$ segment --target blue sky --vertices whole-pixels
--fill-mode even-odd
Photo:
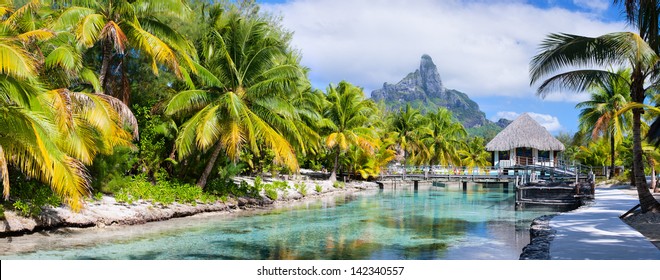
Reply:
[[[417,69],[422,55],[429,54],[437,66],[445,87],[464,92],[477,102],[487,118],[495,121],[501,117],[513,118],[527,111],[553,134],[576,131],[578,111],[574,105],[589,98],[587,93],[560,92],[552,93],[543,99],[535,95],[535,88],[529,85],[528,67],[531,57],[535,55],[541,42],[547,34],[559,32],[591,36],[629,29],[619,7],[613,5],[611,0],[546,0],[534,1],[512,0],[417,0],[413,1],[381,0],[286,0],[259,1],[263,10],[281,16],[283,27],[294,32],[293,45],[302,52],[302,63],[311,69],[310,78],[315,87],[324,89],[330,84],[345,80],[362,87],[368,95],[384,83],[396,83],[408,73]]]

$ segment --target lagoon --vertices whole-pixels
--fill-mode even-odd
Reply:
[[[0,259],[146,259],[165,260],[211,259],[218,260],[229,259],[250,260],[323,259],[358,260],[379,259],[391,260],[402,259],[422,260],[431,259],[487,260],[492,259],[518,259],[523,247],[529,243],[529,225],[534,218],[552,212],[546,211],[516,211],[513,187],[485,188],[474,183],[464,190],[456,184],[449,184],[442,187],[422,187],[418,190],[408,187],[369,191],[302,201],[265,210],[241,211],[231,214],[208,214],[132,226],[121,226],[93,229],[69,229],[1,239]]]

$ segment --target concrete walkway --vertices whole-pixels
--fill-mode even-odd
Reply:
[[[619,216],[638,204],[638,199],[629,195],[618,189],[597,189],[594,204],[590,206],[556,216],[551,220],[549,226],[556,231],[556,235],[550,246],[550,259],[564,260],[660,260],[660,250],[656,247],[643,235],[622,221]]]

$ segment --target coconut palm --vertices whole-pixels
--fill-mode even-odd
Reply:
[[[620,142],[624,136],[625,129],[630,127],[630,113],[619,114],[619,111],[625,107],[630,100],[630,71],[626,70],[618,70],[616,75],[596,85],[590,89],[591,93],[591,99],[577,104],[575,108],[583,108],[579,114],[580,126],[580,130],[587,132],[593,140],[597,140],[601,136],[609,138],[610,150],[610,177],[614,177],[615,153],[615,144]]]
[[[332,172],[330,176],[331,181],[336,181],[336,175],[338,168],[340,155],[346,152],[352,146],[357,146],[363,151],[373,155],[376,144],[375,130],[370,125],[370,117],[374,115],[374,111],[375,105],[370,99],[365,99],[363,90],[347,82],[343,81],[336,86],[330,85],[327,89],[327,97],[328,103],[323,115],[327,134],[325,143],[327,148],[332,149],[334,156],[334,162]]]
[[[458,151],[462,143],[461,138],[466,137],[467,133],[461,123],[453,120],[451,112],[444,108],[440,108],[435,112],[427,113],[426,118],[428,119],[427,134],[423,136],[422,142],[428,153],[429,157],[429,164],[434,165],[439,164],[444,165],[455,164],[459,162],[457,151]]]
[[[99,75],[99,86],[104,92],[120,98],[125,104],[129,103],[130,94],[124,59],[128,56],[127,52],[131,49],[137,50],[140,55],[144,55],[150,59],[153,73],[157,75],[162,65],[180,77],[181,73],[180,61],[184,60],[192,68],[193,45],[162,20],[166,18],[186,19],[192,12],[183,0],[145,0],[139,1],[117,0],[92,1],[80,0],[63,5],[64,9],[52,23],[51,28],[56,31],[69,31],[74,34],[78,44],[87,48],[91,48],[98,44],[101,49],[101,65]],[[114,88],[110,82],[114,72],[120,73],[118,87]]]
[[[637,34],[630,32],[616,32],[593,38],[567,34],[551,34],[543,41],[539,53],[532,59],[530,69],[531,85],[543,81],[538,88],[537,94],[543,97],[554,89],[566,89],[578,91],[584,91],[594,84],[612,79],[626,79],[613,72],[601,69],[593,69],[592,66],[607,67],[611,65],[625,65],[631,69],[630,85],[631,101],[636,103],[643,104],[645,99],[651,92],[647,90],[646,85],[653,87],[654,77],[654,71],[660,58],[652,48]],[[660,204],[652,197],[645,180],[641,144],[641,115],[645,109],[639,108],[633,108],[632,114],[633,150],[634,157],[633,164],[633,171],[642,211],[660,211]]]
[[[35,4],[32,2],[17,9],[10,9],[13,13],[5,14],[6,18],[0,23],[0,56],[2,60],[0,70],[0,132],[0,177],[3,187],[3,198],[10,199],[9,164],[20,170],[28,176],[44,182],[74,210],[79,210],[82,205],[82,199],[89,194],[89,178],[83,163],[69,155],[58,145],[63,136],[53,120],[53,112],[51,107],[39,100],[46,92],[39,80],[37,67],[39,63],[26,47],[32,39],[53,37],[51,33],[30,28],[25,32],[21,33],[14,23],[22,20],[20,16],[31,14]],[[14,7],[2,6],[3,9]]]
[[[400,108],[399,111],[390,115],[390,123],[391,131],[398,133],[397,143],[403,153],[403,177],[405,178],[406,174],[406,170],[405,166],[407,163],[409,153],[415,154],[418,150],[420,137],[419,129],[423,121],[421,113],[416,109],[414,109],[407,103],[405,108]]]
[[[181,126],[175,143],[179,159],[183,159],[198,150],[202,152],[212,150],[210,157],[197,183],[203,189],[219,155],[223,150],[233,162],[238,162],[241,151],[247,149],[258,155],[264,147],[273,150],[275,163],[288,166],[290,170],[298,170],[298,165],[294,149],[284,135],[294,137],[298,116],[292,105],[288,101],[289,92],[297,90],[298,80],[304,78],[299,66],[290,62],[287,58],[286,39],[280,34],[265,20],[256,16],[245,16],[235,10],[224,10],[216,5],[209,11],[205,36],[200,43],[199,54],[201,65],[195,64],[197,73],[190,88],[179,92],[165,103],[165,113],[183,118],[184,122]]]
[[[490,153],[485,150],[484,138],[478,137],[474,137],[465,143],[462,148],[458,150],[458,155],[460,159],[461,165],[466,167],[470,169],[477,167],[481,168],[489,165]]]

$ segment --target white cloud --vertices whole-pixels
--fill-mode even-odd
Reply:
[[[608,9],[609,5],[610,5],[611,1],[607,0],[573,0],[573,2],[576,6],[585,8],[589,10],[591,10],[595,12],[602,12]]]
[[[303,64],[311,68],[310,77],[316,86],[323,88],[328,84],[346,80],[364,88],[367,93],[382,86],[384,82],[395,83],[417,68],[422,54],[429,54],[437,65],[445,87],[464,91],[470,96],[512,96],[519,97],[532,96],[535,90],[529,86],[528,69],[529,61],[546,35],[552,32],[561,32],[592,36],[623,30],[626,23],[606,23],[599,21],[595,15],[564,10],[556,8],[543,10],[520,1],[462,1],[458,0],[436,1],[432,0],[402,1],[379,0],[367,1],[341,0],[292,0],[286,3],[261,6],[266,10],[283,16],[283,26],[294,32],[293,45],[303,52]],[[575,102],[567,95],[550,96],[552,99]]]
[[[528,112],[529,115],[541,125],[546,128],[550,132],[557,132],[563,129],[562,125],[560,123],[558,118],[554,116],[545,114],[541,114],[532,112]],[[490,120],[496,121],[502,118],[510,120],[514,120],[522,114],[520,113],[509,111],[501,111],[496,113],[496,115]]]

